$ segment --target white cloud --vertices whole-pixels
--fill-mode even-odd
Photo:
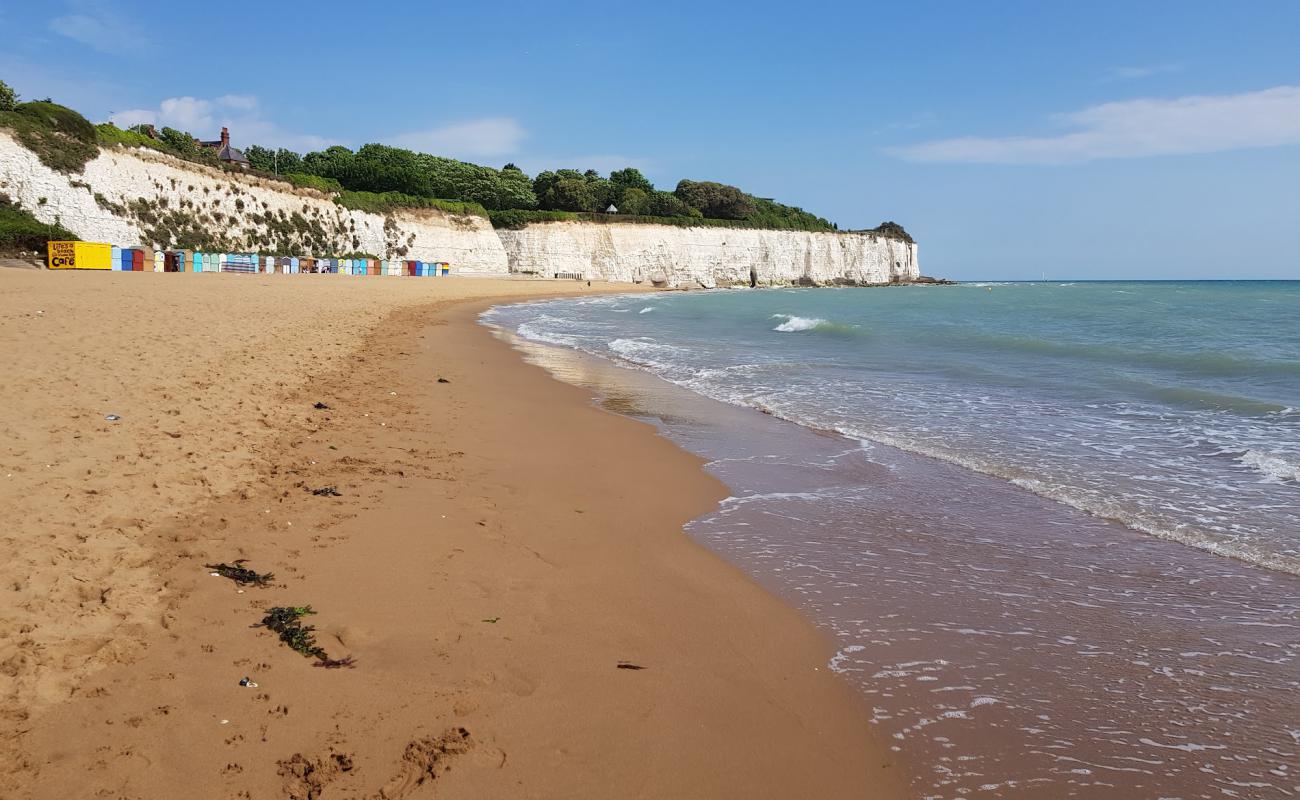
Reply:
[[[159,127],[168,126],[187,131],[201,139],[216,139],[222,126],[230,128],[233,146],[242,147],[255,144],[271,147],[285,147],[301,152],[320,149],[338,141],[315,135],[289,132],[262,116],[256,96],[229,94],[210,100],[187,96],[164,99],[156,109],[130,109],[111,114],[110,121],[123,128],[138,124],[152,124]]]
[[[386,143],[436,155],[456,157],[477,157],[509,155],[518,152],[520,143],[528,134],[515,119],[504,117],[494,117],[457,122],[426,130],[400,134],[389,137]]]
[[[152,46],[149,38],[139,28],[122,17],[107,3],[96,0],[75,0],[70,5],[71,13],[52,19],[49,24],[50,29],[57,33],[82,43],[104,53],[142,53]]]
[[[1057,117],[1060,122],[1077,130],[1053,136],[967,137],[939,140],[891,149],[891,153],[912,161],[1020,164],[1059,164],[1101,159],[1201,153],[1300,144],[1300,86],[1283,86],[1233,95],[1194,96],[1172,99],[1145,99],[1107,103]]]

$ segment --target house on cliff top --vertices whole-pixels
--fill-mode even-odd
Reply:
[[[227,127],[222,126],[220,139],[215,141],[198,141],[200,146],[214,150],[219,159],[224,163],[234,165],[247,170],[250,166],[247,157],[240,150],[233,148],[230,144],[230,135]]]

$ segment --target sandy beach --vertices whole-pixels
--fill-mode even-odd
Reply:
[[[5,424],[0,442],[0,503],[10,512],[0,539],[5,604],[0,605],[0,796],[20,798],[821,797],[900,797],[903,793],[889,753],[871,738],[861,697],[825,668],[833,647],[804,618],[681,531],[682,524],[714,508],[727,490],[650,426],[593,406],[586,391],[553,380],[474,320],[493,301],[630,288],[542,281],[0,271]],[[353,657],[353,668],[321,669],[256,624],[274,606],[313,606],[317,641],[334,658]],[[238,586],[203,566],[238,559],[275,576],[268,587]]]

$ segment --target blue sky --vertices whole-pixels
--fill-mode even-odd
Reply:
[[[638,166],[664,189],[683,177],[719,180],[814,211],[850,228],[896,219],[916,235],[925,272],[960,278],[1300,278],[1300,2],[1124,2],[656,3],[228,2],[197,4],[135,0],[0,0],[0,29],[6,32],[0,75],[28,99],[50,96],[98,120],[157,121],[207,136],[228,123],[237,145],[257,142],[304,149],[382,141],[499,166],[512,160],[532,173],[544,168]]]

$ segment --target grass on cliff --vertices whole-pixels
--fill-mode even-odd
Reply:
[[[81,172],[87,162],[99,153],[95,126],[75,111],[52,102],[36,101],[17,104],[13,111],[0,112],[0,127],[10,129],[22,145],[34,153],[44,165],[59,172],[70,174]]]
[[[666,225],[687,228],[720,228],[774,230],[802,230],[831,233],[834,229],[830,226],[807,226],[775,219],[727,219],[692,217],[674,217],[559,211],[509,209],[488,212],[494,228],[514,230],[522,229],[531,224],[567,221],[609,224],[621,223]]]
[[[357,191],[340,191],[334,201],[349,209],[364,211],[381,215],[386,215],[401,209],[435,208],[454,215],[489,218],[489,212],[477,202],[444,200],[407,195],[397,192],[376,193]]]
[[[143,147],[162,152],[169,152],[168,148],[162,143],[150,137],[132,130],[122,130],[109,121],[95,126],[97,140],[100,144],[109,145],[120,145],[128,147]]]
[[[45,253],[48,240],[65,241],[78,240],[75,235],[58,225],[42,223],[29,212],[14,204],[7,195],[0,194],[0,255],[13,256],[23,252]]]

